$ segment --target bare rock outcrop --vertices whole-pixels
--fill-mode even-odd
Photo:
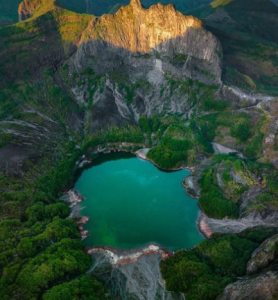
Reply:
[[[94,111],[88,113],[88,119],[92,120],[89,129],[91,133],[107,126],[119,126],[123,124],[136,124],[141,115],[151,116],[157,114],[178,113],[185,116],[190,116],[191,106],[188,93],[181,92],[179,88],[183,83],[192,79],[209,85],[221,83],[221,61],[222,51],[221,44],[215,36],[203,28],[202,21],[192,16],[186,16],[176,10],[173,5],[166,5],[158,4],[145,9],[139,0],[132,0],[130,4],[122,7],[116,14],[104,15],[98,18],[93,16],[82,35],[76,52],[69,61],[70,73],[81,75],[89,71],[97,78],[102,78],[102,86],[96,90],[92,96],[87,92],[92,86],[88,81],[83,84],[80,80],[72,84],[72,93],[82,105],[87,105],[90,101],[94,107]],[[174,81],[177,87],[173,90],[169,84]],[[130,96],[127,102],[127,90]]]
[[[132,0],[130,5],[122,7],[116,14],[104,15],[99,18],[94,18],[87,27],[83,34],[80,43],[80,47],[75,57],[75,64],[78,70],[83,70],[89,65],[88,56],[97,58],[94,62],[94,67],[97,72],[110,72],[120,67],[130,69],[137,67],[137,72],[152,67],[153,63],[149,56],[154,55],[157,60],[156,65],[163,73],[171,73],[184,78],[184,76],[195,78],[206,83],[221,83],[221,55],[222,51],[220,43],[214,35],[203,28],[201,20],[191,16],[186,16],[176,10],[173,5],[168,5],[164,6],[161,4],[154,5],[147,9],[142,6],[140,0]],[[176,58],[176,65],[174,62]]]
[[[54,0],[25,0],[21,2],[18,9],[19,21],[23,21],[33,16],[33,14],[39,10],[43,10],[48,8],[56,1]]]
[[[278,235],[276,235],[266,240],[260,247],[256,249],[252,255],[252,256],[247,265],[247,275],[251,275],[260,271],[267,267],[277,259],[278,259]],[[277,283],[278,285],[278,280]]]
[[[277,271],[269,271],[256,277],[244,279],[236,282],[227,286],[222,296],[217,300],[247,300],[245,299],[252,300],[273,300],[277,299],[278,295],[278,284],[277,275],[278,277]]]

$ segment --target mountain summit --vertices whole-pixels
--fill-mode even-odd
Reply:
[[[186,61],[188,57],[190,62],[190,70],[188,70],[189,64],[184,64],[182,69],[177,72],[182,76],[189,76],[189,72],[193,76],[205,82],[220,82],[221,74],[221,60],[219,56],[221,52],[221,46],[218,40],[209,32],[204,29],[202,25],[202,21],[192,16],[186,16],[176,10],[172,4],[164,6],[161,4],[154,5],[147,9],[144,8],[139,0],[132,0],[130,5],[122,7],[116,14],[104,15],[99,18],[94,18],[89,24],[83,33],[76,56],[76,60],[79,70],[89,63],[85,56],[92,55],[99,58],[102,62],[101,68],[107,64],[102,59],[108,51],[111,53],[109,49],[113,49],[113,53],[117,52],[118,56],[123,57],[123,60],[118,58],[116,61],[122,60],[122,65],[135,64],[128,61],[132,54],[147,53],[154,55],[161,60],[163,72],[167,72],[174,69],[170,61],[177,56],[183,57]],[[95,63],[93,67],[98,67]],[[142,60],[140,63],[142,67]],[[112,71],[107,69],[108,72]]]
[[[38,12],[43,13],[48,10],[51,9],[56,1],[57,0],[25,0],[21,2],[18,9],[19,19],[21,21],[23,21],[31,17],[36,13]]]
[[[183,45],[175,45],[178,47],[187,49],[179,49],[178,51],[185,51],[189,52],[194,43],[194,40],[186,41],[187,39],[191,39],[189,31],[194,31],[198,32],[198,40],[202,43],[202,39],[199,34],[202,30],[202,22],[198,19],[190,16],[186,16],[175,10],[173,5],[164,6],[160,4],[155,5],[148,9],[144,9],[139,0],[132,0],[130,5],[122,7],[115,15],[105,15],[99,18],[89,26],[88,30],[85,34],[85,39],[98,39],[103,40],[116,46],[121,47],[132,52],[148,52],[160,45],[176,38],[181,38],[183,41]],[[209,59],[210,53],[205,59]],[[201,43],[199,48],[204,47]],[[200,54],[203,58],[206,56]]]
[[[160,60],[161,69],[162,73],[173,72],[180,77],[192,77],[206,83],[221,83],[221,46],[218,40],[209,32],[203,28],[202,21],[192,16],[186,16],[176,10],[172,4],[167,5],[157,4],[145,9],[142,5],[140,0],[131,0],[130,4],[119,9],[117,13],[104,15],[100,17],[74,14],[68,17],[68,21],[63,16],[63,24],[59,25],[62,20],[61,16],[66,11],[59,7],[55,0],[48,1],[42,0],[24,0],[19,7],[20,20],[25,20],[31,17],[36,18],[49,12],[52,16],[53,21],[58,25],[62,40],[67,46],[71,43],[77,46],[77,51],[73,58],[75,65],[79,71],[90,67],[96,71],[109,73],[125,66],[127,70],[136,64],[142,66],[146,63],[150,66],[153,58]],[[82,23],[82,19],[89,23],[82,28],[78,37],[72,35],[68,28],[61,30],[66,23],[70,24],[74,17]],[[138,58],[133,57],[131,62],[131,55],[151,53],[151,60],[137,61]],[[173,59],[178,56],[184,62],[181,66],[173,65]],[[117,58],[112,65],[108,62],[117,52]],[[87,56],[93,56],[99,59],[93,62]]]

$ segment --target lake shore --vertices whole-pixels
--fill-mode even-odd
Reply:
[[[81,237],[82,240],[86,239],[89,235],[89,231],[84,229],[84,226],[88,223],[89,219],[88,217],[80,217],[80,211],[81,207],[78,205],[86,199],[77,191],[72,189],[67,192],[69,197],[69,201],[72,211],[71,216],[76,218]],[[189,170],[191,173],[194,169],[194,167],[181,167],[173,169],[163,169],[159,167],[156,163],[147,157],[147,154],[149,150],[148,148],[143,148],[139,150],[135,151],[129,151],[121,149],[115,148],[109,149],[102,147],[100,147],[93,153],[98,154],[105,154],[115,152],[127,152],[132,154],[136,156],[137,158],[145,160],[150,162],[154,165],[159,169],[163,171],[170,171]],[[213,233],[209,227],[206,221],[206,215],[201,211],[196,221],[196,225],[201,235],[205,238],[209,238]],[[84,156],[83,156],[79,165],[79,169],[83,169],[89,165],[92,164],[92,160],[90,160]],[[198,199],[199,198],[190,194],[186,185],[182,183],[183,187],[185,188],[186,192],[190,197],[194,199]]]
[[[123,250],[107,246],[97,246],[87,249],[87,253],[91,255],[97,254],[101,254],[105,256],[109,261],[113,265],[124,265],[130,263],[134,263],[138,261],[142,256],[147,255],[155,254],[160,255],[162,260],[165,260],[174,253],[167,249],[154,244],[150,244],[150,245],[142,247],[132,249],[128,250]]]
[[[81,240],[83,240],[87,238],[89,234],[89,231],[84,229],[84,226],[88,223],[89,219],[89,217],[84,216],[80,216],[80,212],[81,208],[79,204],[87,199],[76,190],[74,189],[70,189],[65,195],[59,199],[69,204],[71,211],[70,217],[76,219],[77,221],[78,229],[81,235]]]
[[[210,238],[212,236],[213,232],[209,226],[208,222],[207,221],[207,217],[200,207],[200,212],[196,224],[197,222],[197,227],[202,236],[206,238]],[[171,171],[188,170],[192,173],[194,171],[194,167],[183,167],[171,169],[164,169],[159,167],[154,161],[147,157],[147,154],[149,150],[148,148],[144,148],[139,150],[135,152],[135,155],[139,158],[144,160],[149,161],[158,168],[167,171]],[[191,198],[195,199],[199,199],[199,197],[193,195],[189,192],[190,188],[190,187],[183,183],[183,187],[185,188],[186,192]]]

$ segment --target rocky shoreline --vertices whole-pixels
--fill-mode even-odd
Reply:
[[[97,253],[105,256],[109,261],[113,265],[122,265],[138,261],[142,256],[146,255],[155,254],[160,256],[162,260],[164,260],[174,253],[166,249],[154,244],[149,245],[141,248],[132,249],[128,250],[122,250],[115,248],[107,246],[97,246],[87,249],[87,254],[93,255]],[[80,232],[81,236],[81,241],[87,238],[89,234],[89,231],[84,229],[84,226],[89,222],[89,217],[79,215],[80,209],[79,204],[87,199],[76,190],[71,189],[61,199],[69,204],[72,209],[71,217],[77,219],[78,228]]]
[[[93,247],[87,250],[87,253],[91,255],[96,254],[94,253],[102,254],[108,259],[112,266],[113,265],[124,265],[124,264],[137,262],[143,255],[148,255],[153,254],[160,255],[162,260],[166,259],[174,253],[166,249],[153,244],[149,245],[144,247],[138,249],[138,248],[127,250],[121,250],[116,248],[105,246]]]
[[[101,254],[105,256],[112,265],[122,265],[135,262],[139,260],[142,256],[146,255],[155,254],[160,256],[162,260],[168,259],[167,258],[174,253],[155,244],[152,244],[138,249],[138,248],[127,250],[122,250],[115,248],[107,246],[97,246],[87,249],[87,253],[91,255],[97,254]],[[87,199],[76,190],[71,189],[60,199],[70,204],[72,210],[71,217],[77,219],[78,228],[80,232],[81,236],[81,241],[87,238],[89,234],[89,231],[84,229],[84,226],[89,222],[89,217],[79,215],[80,209],[79,204]]]
[[[197,219],[197,227],[199,231],[204,238],[210,238],[213,234],[214,233],[210,227],[209,223],[207,221],[208,218],[201,208]],[[191,198],[195,199],[199,199],[198,191],[197,194],[193,187],[194,184],[191,179],[193,178],[189,176],[190,177],[186,177],[183,183],[184,189],[185,187],[186,192]],[[193,190],[195,193],[195,195],[191,194]]]
[[[200,207],[200,212],[197,221],[197,227],[202,236],[206,238],[210,238],[212,236],[213,232],[210,227],[207,221],[207,217]],[[161,169],[154,161],[147,157],[147,154],[149,150],[148,148],[144,148],[139,150],[134,153],[137,157],[144,160],[149,161],[154,165],[160,169]],[[187,194],[192,198],[194,199],[198,199],[199,197],[191,194],[190,191],[191,188],[184,182],[182,184],[185,189]],[[194,167],[181,167],[176,169],[166,170],[167,171],[171,171],[188,170],[192,173],[194,171]]]
[[[145,149],[141,149],[133,153],[134,154],[139,158],[150,162],[159,169],[165,171],[175,171],[184,170],[188,170],[192,172],[194,169],[194,167],[190,167],[188,166],[184,167],[182,166],[178,168],[167,169],[163,168],[162,168],[156,164],[153,160],[147,157],[147,154],[150,149],[148,148],[143,148]]]
[[[201,211],[200,211],[197,222],[197,226],[201,234],[206,238],[210,238],[213,234],[213,232],[210,227],[207,221],[207,216]]]
[[[74,189],[70,189],[65,195],[60,198],[60,200],[64,201],[69,204],[69,205],[72,210],[72,211],[70,215],[71,218],[75,218],[77,221],[79,231],[81,235],[81,240],[83,240],[87,238],[89,234],[89,231],[84,229],[84,226],[88,223],[89,219],[89,217],[85,216],[79,216],[80,208],[79,204],[87,199],[76,190]]]
[[[78,228],[80,232],[82,240],[86,239],[90,233],[89,231],[84,229],[84,226],[88,223],[89,219],[88,217],[79,215],[80,209],[79,204],[87,199],[81,195],[77,190],[71,189],[60,199],[67,202],[72,210],[71,217],[76,218],[77,220]],[[163,169],[158,166],[154,161],[147,157],[148,151],[151,149],[147,148],[143,148],[136,151],[129,151],[122,148],[128,146],[134,146],[134,144],[122,143],[119,148],[109,148],[102,146],[100,146],[92,153],[97,154],[108,154],[112,152],[126,152],[134,154],[137,158],[145,160],[151,162],[155,166],[160,169],[166,171],[170,171],[189,170],[190,172],[194,171],[195,167],[183,167],[172,169]],[[199,231],[204,238],[210,238],[213,233],[207,221],[207,216],[200,209],[200,213],[196,222],[196,225]],[[85,167],[93,161],[87,159],[84,154],[81,159],[77,164],[79,169]],[[190,192],[191,188],[185,181],[181,184],[185,189],[187,194],[193,199],[197,199],[200,197],[194,195]],[[111,253],[112,248],[102,247],[96,247],[96,249],[103,249],[100,251],[110,251]],[[88,250],[88,253],[93,251],[95,247]],[[129,260],[129,258],[126,259]]]

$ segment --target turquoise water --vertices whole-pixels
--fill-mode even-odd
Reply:
[[[110,246],[122,249],[128,249],[138,247],[152,242],[172,250],[192,247],[203,239],[196,226],[197,217],[199,210],[196,200],[189,197],[182,186],[182,179],[189,175],[189,171],[185,170],[174,172],[164,172],[155,167],[152,163],[141,160],[132,155],[123,153],[117,153],[103,155],[94,162],[93,166],[83,172],[74,186],[87,200],[81,203],[81,215],[88,216],[91,220],[83,227],[89,231],[90,235],[84,242],[89,246]]]

